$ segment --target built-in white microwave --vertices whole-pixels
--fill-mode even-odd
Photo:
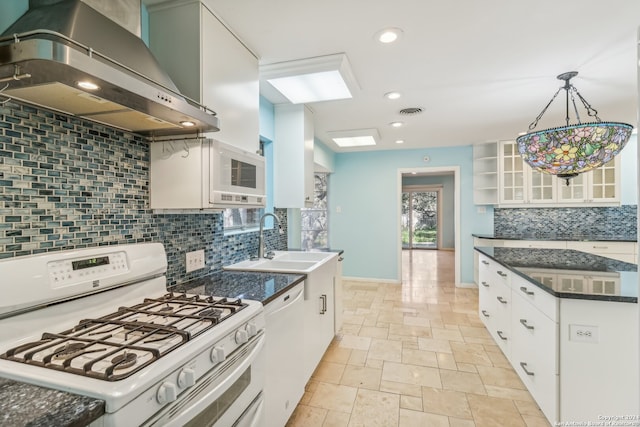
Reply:
[[[209,190],[209,203],[215,207],[264,207],[266,203],[265,170],[265,162],[264,157],[213,139],[206,142],[210,142],[209,155],[210,165],[209,172],[210,181]]]

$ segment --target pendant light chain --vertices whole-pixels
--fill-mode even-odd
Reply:
[[[535,119],[529,126],[529,130],[533,130],[537,125],[539,120],[540,120],[559,93],[563,88],[562,87],[558,89],[549,102]]]

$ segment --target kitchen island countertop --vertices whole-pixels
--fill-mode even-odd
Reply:
[[[520,240],[553,241],[601,241],[624,242],[637,242],[637,236],[622,235],[602,234],[572,233],[532,233],[510,234],[474,234],[471,235],[478,238],[496,240]]]
[[[87,425],[99,418],[104,412],[105,406],[102,400],[92,398],[15,381],[0,377],[0,425],[10,427],[18,426],[41,427],[78,427]]]

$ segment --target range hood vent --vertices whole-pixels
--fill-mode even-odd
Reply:
[[[0,100],[7,97],[77,116],[147,136],[167,136],[219,130],[218,119],[213,111],[181,94],[168,76],[161,68],[140,37],[140,0],[30,0],[29,10],[0,36],[0,90],[7,86],[0,94]],[[92,83],[97,89],[79,87],[82,82]]]

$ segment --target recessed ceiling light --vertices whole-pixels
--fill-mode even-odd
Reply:
[[[185,127],[191,127],[195,126],[195,123],[191,121],[181,121],[180,124]]]
[[[396,140],[395,143],[398,144],[403,144],[404,142],[404,140]]]
[[[393,100],[398,99],[402,96],[401,95],[399,92],[389,92],[384,95],[387,99]]]
[[[88,81],[79,81],[78,83],[77,81],[77,86],[84,89],[91,90],[95,90],[99,89],[99,86],[96,84],[92,82]]]
[[[396,128],[401,127],[404,125],[404,122],[399,121],[395,121],[388,124],[391,126]]]
[[[379,138],[379,134],[376,128],[371,129],[360,129],[328,132],[328,134],[339,147],[355,147],[376,145]]]
[[[403,32],[400,28],[391,27],[380,30],[376,33],[375,38],[380,42],[386,44],[392,43],[398,40],[402,36]]]

